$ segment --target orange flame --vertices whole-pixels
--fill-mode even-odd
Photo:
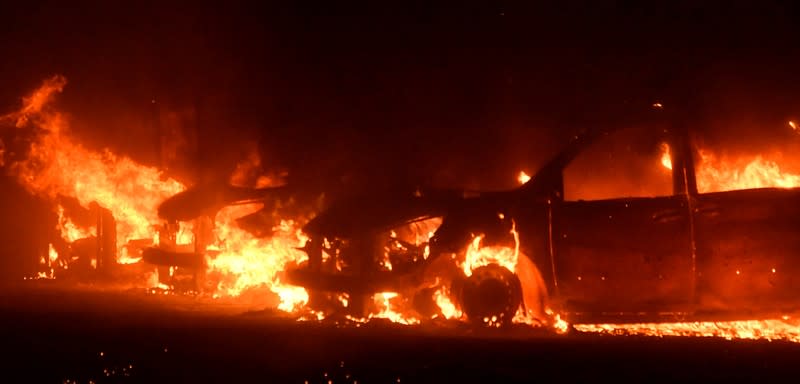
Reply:
[[[85,229],[79,227],[69,218],[64,216],[64,208],[59,204],[56,209],[58,217],[58,227],[61,233],[61,237],[68,242],[73,242],[79,239],[92,236],[96,236],[96,228]]]
[[[462,318],[463,314],[461,310],[459,310],[449,297],[449,292],[445,292],[446,287],[442,287],[434,292],[434,299],[442,314],[446,319],[458,319]]]
[[[771,187],[784,188],[791,188],[800,186],[800,175],[783,172],[778,164],[774,161],[766,160],[760,155],[750,160],[742,159],[735,161],[720,159],[706,151],[700,150],[700,165],[697,171],[697,183],[699,192],[709,192]]]
[[[531,178],[530,174],[529,176],[525,171],[520,171],[517,177],[517,182],[521,185],[527,183]]]
[[[519,236],[516,230],[515,224],[512,224],[512,228],[510,232],[514,237],[515,245],[513,249],[509,247],[502,246],[482,247],[481,242],[484,236],[482,235],[475,237],[466,252],[466,256],[462,268],[466,276],[471,276],[474,269],[494,263],[506,268],[512,272],[516,271],[519,255]]]
[[[308,302],[308,294],[303,288],[287,285],[281,282],[279,274],[290,265],[298,265],[308,259],[307,255],[299,249],[307,240],[294,221],[284,220],[274,229],[273,237],[264,239],[257,238],[236,226],[235,219],[261,208],[261,203],[226,207],[217,216],[216,236],[219,242],[210,248],[218,248],[220,252],[215,258],[208,258],[208,273],[221,275],[223,277],[215,288],[216,296],[237,296],[250,289],[265,287],[277,295],[280,301],[279,309],[289,312],[299,309]]]
[[[604,333],[618,335],[639,335],[663,337],[668,336],[717,337],[728,339],[749,339],[782,340],[794,342],[800,342],[800,320],[792,319],[788,316],[784,316],[780,319],[719,322],[695,322],[661,323],[617,324],[577,324],[573,326],[577,331],[586,332]]]
[[[707,150],[699,149],[698,153],[700,157],[696,165],[696,174],[698,190],[701,193],[760,188],[792,188],[800,186],[800,175],[784,172],[776,161],[768,160],[760,155],[750,159],[742,158],[734,160],[723,158],[719,158]],[[662,143],[661,165],[667,169],[672,169],[669,144]]]
[[[132,159],[105,151],[92,151],[79,144],[69,135],[67,122],[63,115],[48,108],[48,103],[66,84],[66,78],[56,76],[44,82],[42,86],[23,100],[20,111],[0,117],[20,128],[35,125],[42,133],[33,141],[28,159],[10,166],[22,185],[32,193],[55,200],[58,195],[74,197],[85,207],[94,202],[111,211],[117,221],[117,231],[120,242],[119,263],[134,263],[141,260],[126,253],[124,246],[130,240],[151,239],[158,244],[156,207],[165,199],[185,189],[177,180],[166,177],[157,169],[136,163]],[[308,294],[303,288],[286,285],[282,280],[281,272],[305,261],[307,255],[297,249],[307,240],[300,230],[301,218],[281,220],[269,238],[257,238],[236,226],[235,219],[260,208],[260,204],[225,208],[216,216],[215,239],[207,249],[207,272],[214,280],[213,295],[217,297],[236,297],[253,290],[266,289],[275,296],[277,309],[294,312],[304,307],[308,301]],[[732,338],[758,338],[800,341],[800,321],[789,322],[787,317],[782,320],[712,323],[625,324],[593,324],[575,325],[576,329],[588,332],[624,333],[629,334],[713,336]],[[799,185],[800,176],[782,172],[775,162],[758,157],[743,166],[726,162],[707,154],[701,156],[698,171],[698,185],[701,190],[752,188],[766,186],[791,187]],[[496,263],[515,272],[519,259],[519,238],[512,225],[515,247],[481,247],[482,236],[477,236],[467,250],[462,268],[467,277],[479,266]],[[382,292],[373,296],[375,309],[369,318],[384,318],[404,324],[417,324],[420,320],[404,311],[398,293]],[[68,243],[97,233],[80,227],[64,215],[64,207],[57,207],[60,234]],[[434,293],[435,301],[446,318],[460,319],[462,315],[443,287]],[[246,183],[253,170],[261,166],[260,160],[251,156],[230,180],[236,183]],[[177,243],[186,244],[192,242],[192,227],[182,222]],[[547,312],[555,318],[552,326],[560,332],[566,332],[570,326],[557,314]],[[151,287],[162,286],[155,271],[142,276]],[[59,259],[53,246],[40,262],[51,265]],[[669,147],[664,145],[661,165],[670,169]],[[524,172],[520,172],[518,181],[523,184],[531,178]],[[270,181],[257,176],[256,186],[263,186]],[[39,272],[39,278],[52,278],[53,272]],[[319,320],[324,316],[318,312],[311,312],[312,318]],[[531,323],[526,317],[514,321]],[[5,151],[0,143],[0,155]]]
[[[394,292],[382,292],[374,295],[373,297],[377,312],[372,313],[367,317],[372,318],[384,318],[396,323],[407,324],[405,325],[415,324],[419,324],[420,320],[412,316],[407,315],[397,311],[396,306],[392,303],[393,299],[398,298],[398,294]]]
[[[184,186],[172,179],[164,177],[158,169],[138,164],[129,158],[116,155],[107,150],[96,152],[88,149],[76,142],[68,133],[68,123],[61,113],[47,108],[47,103],[56,93],[62,91],[67,79],[57,76],[46,81],[40,88],[24,99],[24,105],[20,111],[6,117],[15,117],[19,128],[32,123],[43,132],[32,142],[27,159],[12,165],[12,169],[21,185],[32,193],[55,201],[58,196],[75,197],[86,209],[94,202],[111,211],[117,222],[117,233],[120,256],[122,247],[128,240],[153,238],[156,234],[152,224],[158,222],[155,209],[161,201],[183,190]],[[61,215],[61,230],[68,242],[86,236],[88,229],[79,229],[63,218],[63,209],[57,212]]]

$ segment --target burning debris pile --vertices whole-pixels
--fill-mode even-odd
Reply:
[[[190,293],[215,299],[233,298],[288,312],[302,320],[341,319],[360,324],[376,317],[404,324],[416,324],[433,319],[464,321],[495,327],[513,324],[544,325],[565,333],[570,326],[552,309],[548,291],[550,272],[537,267],[543,256],[524,254],[518,224],[533,226],[518,210],[503,208],[519,191],[493,195],[477,203],[453,191],[419,191],[395,200],[397,207],[380,200],[360,199],[344,201],[321,212],[313,208],[278,212],[279,204],[265,204],[266,199],[292,200],[291,189],[253,172],[260,159],[254,154],[238,167],[227,186],[187,186],[159,170],[107,150],[94,151],[83,146],[70,134],[68,120],[49,103],[66,85],[66,79],[56,75],[23,100],[20,110],[0,117],[4,130],[7,126],[26,143],[24,151],[11,151],[0,141],[0,164],[29,192],[50,202],[57,221],[47,252],[40,255],[38,278],[134,286],[164,293]],[[794,188],[800,185],[800,176],[783,172],[775,162],[759,156],[751,161],[730,161],[698,149],[697,188],[701,193],[764,187]],[[681,335],[798,340],[797,327],[783,320],[712,323],[578,324],[578,331],[620,334]],[[666,142],[651,171],[672,171],[674,155]],[[523,189],[543,181],[520,171],[518,180]],[[453,204],[460,204],[462,216],[447,217]]]

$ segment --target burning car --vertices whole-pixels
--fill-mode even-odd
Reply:
[[[239,186],[212,184],[189,188],[151,168],[108,152],[89,151],[68,134],[65,119],[44,103],[66,83],[56,76],[27,98],[22,110],[2,117],[15,139],[30,133],[22,142],[25,151],[14,151],[13,140],[4,140],[4,166],[29,192],[52,201],[59,220],[54,238],[39,257],[46,278],[103,275],[118,279],[124,266],[149,286],[166,285],[168,290],[206,291],[213,296],[235,296],[262,286],[274,294],[277,308],[294,313],[312,312],[316,319],[339,314],[358,320],[377,316],[408,323],[440,318],[467,319],[480,324],[500,325],[512,322],[549,323],[564,315],[571,323],[614,321],[758,318],[795,311],[796,229],[799,176],[782,174],[775,163],[759,158],[743,167],[714,167],[715,161],[680,124],[634,124],[616,129],[593,129],[577,136],[519,188],[496,191],[474,191],[416,188],[335,199],[321,212],[317,207],[317,192],[290,185]],[[299,206],[314,206],[310,221]]]
[[[651,156],[664,165],[658,183],[642,177],[630,184],[635,192],[571,198],[581,185],[567,180],[572,162],[592,150],[612,159],[615,155],[606,145],[608,140],[631,133],[631,129],[591,131],[577,137],[519,188],[496,192],[419,190],[376,196],[362,196],[336,202],[303,227],[310,239],[303,248],[308,255],[307,265],[288,272],[289,282],[309,289],[312,307],[325,311],[347,310],[354,317],[364,316],[376,292],[396,292],[419,317],[465,317],[477,323],[495,325],[518,321],[550,322],[555,312],[575,323],[613,319],[621,321],[747,318],[796,310],[798,302],[794,294],[800,284],[794,275],[800,266],[796,257],[800,244],[797,238],[800,190],[792,188],[753,188],[733,191],[707,192],[698,190],[695,147],[688,129],[662,129],[645,131],[643,137],[664,150]],[[620,185],[613,174],[603,178],[612,191]],[[632,164],[630,155],[618,156],[623,167]],[[588,161],[599,172],[599,163]],[[643,187],[653,184],[655,191]]]

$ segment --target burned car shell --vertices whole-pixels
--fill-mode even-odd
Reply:
[[[794,273],[800,269],[797,253],[800,249],[800,238],[795,234],[800,226],[800,190],[770,188],[709,193],[697,193],[692,147],[687,129],[662,132],[671,149],[673,192],[670,196],[621,198],[587,201],[566,201],[563,194],[563,170],[576,156],[602,136],[614,133],[606,131],[589,132],[578,137],[521,187],[510,191],[468,194],[447,193],[432,199],[420,194],[402,199],[375,200],[372,205],[384,208],[375,210],[356,204],[342,204],[323,213],[305,228],[312,239],[335,235],[348,236],[383,230],[421,216],[443,215],[444,219],[430,243],[440,249],[461,247],[475,234],[497,229],[497,217],[512,217],[520,236],[520,248],[542,274],[551,307],[574,323],[611,319],[622,321],[750,318],[754,316],[796,310],[798,302],[795,294],[800,284]],[[394,284],[374,284],[357,288],[363,292],[391,289]],[[300,285],[322,287],[309,276],[295,281]],[[336,290],[338,284],[332,283],[326,288]]]
[[[563,169],[579,151],[574,146],[549,164],[526,185],[520,188],[520,211],[513,213],[519,219],[523,247],[543,273],[553,306],[573,322],[614,320],[622,321],[748,318],[797,310],[798,300],[794,294],[800,285],[794,274],[800,267],[800,239],[795,235],[800,227],[800,190],[769,188],[707,193],[697,192],[692,146],[686,129],[665,134],[664,138],[674,150],[672,154],[673,193],[669,196],[621,198],[587,201],[566,201],[563,197]],[[583,147],[592,144],[590,140],[576,145]],[[538,202],[545,197],[545,208]]]

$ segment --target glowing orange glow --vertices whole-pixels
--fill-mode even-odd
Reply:
[[[43,86],[24,99],[24,105],[19,111],[3,117],[15,119],[19,128],[32,124],[40,128],[42,133],[35,138],[31,145],[27,160],[10,165],[11,169],[22,186],[32,193],[54,201],[60,196],[75,197],[87,211],[93,202],[111,211],[116,221],[118,244],[119,249],[130,240],[153,238],[156,232],[152,225],[158,222],[155,208],[161,201],[183,190],[184,186],[172,179],[164,177],[158,169],[139,164],[127,157],[116,155],[107,150],[98,152],[90,150],[75,141],[69,134],[69,127],[66,118],[59,112],[48,108],[47,102],[66,85],[66,78],[56,76],[44,82]],[[59,209],[60,228],[66,242],[91,235],[88,228],[79,228],[63,217],[63,209]]]
[[[792,188],[800,186],[800,175],[789,173],[782,170],[777,162],[766,159],[760,155],[750,158],[743,157],[734,160],[726,158],[719,158],[707,150],[698,150],[699,157],[696,161],[696,174],[698,191],[702,193],[759,188]],[[670,146],[662,142],[660,162],[665,169],[672,169]]]
[[[448,292],[445,292],[445,287],[441,287],[441,288],[434,292],[434,299],[442,314],[446,319],[459,319],[463,317],[462,311],[458,309],[454,303],[451,300]]]
[[[396,323],[407,324],[416,324],[420,323],[420,320],[412,316],[406,315],[396,310],[396,305],[392,303],[393,299],[398,298],[398,294],[394,292],[382,292],[374,295],[374,303],[377,309],[377,312],[371,313],[368,318],[384,318]]]
[[[128,245],[132,240],[150,242],[154,245],[161,244],[163,239],[157,228],[160,224],[156,208],[164,200],[185,189],[182,184],[162,174],[158,169],[138,164],[131,159],[106,150],[98,152],[87,149],[70,135],[67,119],[62,114],[48,106],[48,102],[66,85],[66,79],[58,75],[44,82],[42,86],[24,99],[24,106],[20,110],[0,118],[15,122],[16,127],[23,128],[33,125],[41,133],[33,140],[27,160],[9,165],[21,185],[34,194],[52,200],[58,217],[58,228],[67,243],[97,235],[96,227],[82,228],[64,214],[64,208],[54,203],[59,196],[73,197],[90,213],[93,202],[110,211],[116,222],[117,264],[129,264],[141,262],[139,254],[130,254]],[[302,262],[307,256],[295,248],[303,245],[305,238],[299,231],[299,224],[292,220],[281,220],[272,238],[260,239],[238,228],[234,220],[261,207],[236,206],[222,211],[217,215],[214,236],[207,248],[213,251],[207,257],[209,279],[214,285],[210,294],[216,297],[239,295],[251,289],[265,288],[275,294],[275,307],[288,311],[295,310],[307,302],[308,296],[304,289],[283,284],[278,275],[289,266]],[[257,175],[260,159],[252,153],[232,176],[230,181],[240,184],[248,183],[253,175],[255,184],[262,187],[266,181]],[[193,223],[179,223],[173,245],[188,245],[194,243]],[[141,278],[147,286],[168,289],[172,288],[159,281],[158,272],[144,274]],[[52,246],[50,252],[51,266],[59,257]],[[176,273],[175,268],[170,268],[170,277]],[[52,277],[52,271],[41,277]]]
[[[661,144],[662,154],[660,160],[663,167],[667,169],[672,170],[672,165],[670,148],[668,144],[664,143]]]
[[[751,339],[782,340],[794,342],[800,342],[800,320],[791,320],[787,315],[779,319],[754,320],[721,322],[695,322],[661,323],[615,324],[577,324],[573,325],[576,330],[583,332],[592,332],[619,335],[641,335],[662,337],[667,336],[716,337],[728,339]]]
[[[570,324],[562,319],[561,318],[559,314],[554,314],[554,321],[552,325],[552,327],[557,333],[561,333],[562,334],[568,332],[569,328],[570,328]],[[553,315],[552,312],[549,314]]]
[[[69,242],[73,242],[80,239],[92,236],[96,236],[96,228],[91,228],[87,229],[78,227],[72,220],[64,215],[64,208],[59,205],[56,210],[58,217],[58,227],[63,239]]]
[[[793,121],[789,121],[788,124],[792,129],[796,131],[798,129],[796,123]]]
[[[744,158],[733,160],[725,158],[719,158],[705,150],[698,150],[700,156],[697,169],[697,185],[700,192],[710,192],[772,187],[781,188],[791,188],[800,186],[800,175],[784,172],[775,161],[767,160],[760,155],[750,159]]]
[[[215,288],[218,296],[238,296],[248,289],[259,288],[267,288],[279,297],[278,309],[291,312],[305,305],[308,300],[308,295],[304,288],[283,284],[278,274],[291,265],[298,265],[307,259],[307,255],[296,247],[301,247],[307,239],[301,232],[295,222],[288,220],[283,221],[273,229],[274,233],[270,238],[257,238],[236,226],[235,219],[262,208],[261,204],[248,204],[228,207],[218,213],[215,234],[219,242],[215,247],[221,252],[214,258],[207,257],[208,273],[220,275],[220,280]]]
[[[520,185],[527,183],[531,178],[526,172],[522,171],[520,171],[517,177],[517,180]]]
[[[157,206],[166,199],[185,189],[184,185],[159,171],[107,150],[97,151],[86,148],[70,135],[67,118],[47,104],[66,86],[66,79],[56,75],[23,100],[23,106],[16,112],[0,117],[21,129],[31,126],[38,128],[27,159],[7,166],[21,185],[31,193],[50,200],[58,217],[57,230],[66,244],[97,236],[97,228],[81,227],[77,218],[70,218],[58,202],[60,197],[74,198],[86,211],[92,211],[93,203],[110,211],[115,219],[117,236],[117,263],[122,264],[140,263],[142,258],[127,246],[133,242],[169,246],[166,235],[157,229],[162,222],[157,216]],[[215,215],[213,235],[204,251],[206,293],[213,297],[242,297],[251,292],[267,305],[285,311],[303,315],[302,319],[321,320],[325,314],[307,309],[310,294],[303,288],[286,284],[282,273],[307,261],[307,255],[299,249],[308,239],[300,230],[307,217],[295,217],[278,219],[270,237],[258,237],[238,227],[236,219],[264,208],[262,203],[228,206]],[[780,320],[763,320],[715,323],[584,324],[574,326],[580,331],[619,334],[702,336],[800,341],[800,322],[785,317]],[[800,187],[800,176],[782,171],[775,162],[762,157],[732,161],[701,151],[697,166],[698,187],[701,192],[721,190],[767,187]],[[456,266],[468,277],[477,268],[494,263],[520,275],[520,243],[516,225],[512,222],[514,245],[482,247],[483,235],[475,236]],[[348,318],[358,324],[377,317],[404,324],[418,324],[420,320],[397,292],[382,292],[374,295],[370,313],[363,319]],[[229,181],[234,185],[264,187],[279,182],[260,174],[262,165],[258,154],[251,154],[235,170]],[[424,258],[431,254],[427,243],[443,219],[435,218],[416,223],[405,233],[395,234],[418,246],[425,244]],[[447,288],[442,285],[432,295],[444,318],[463,319],[463,313]],[[43,270],[35,278],[54,278],[54,267],[64,268],[54,245],[50,244],[47,254],[39,258]],[[183,245],[196,244],[193,223],[180,223],[173,243]],[[154,269],[139,276],[146,286],[165,290],[175,289],[159,279],[158,271]],[[560,315],[544,308],[551,321],[547,324],[561,334],[571,329]],[[533,325],[542,324],[535,316],[520,309],[512,321]],[[662,167],[672,169],[670,147],[664,143],[660,160]],[[523,185],[532,178],[524,172],[520,172],[516,181]],[[335,298],[346,308],[350,302],[350,296],[340,295]],[[380,262],[386,270],[393,270],[388,256]],[[170,276],[180,275],[181,270],[169,267]],[[496,319],[487,318],[486,323],[495,323]],[[508,218],[503,214],[497,214],[502,221]],[[0,142],[0,162],[4,150]],[[790,120],[789,125],[796,130],[796,124]],[[89,261],[97,268],[97,259]]]
[[[510,233],[514,236],[515,242],[514,248],[503,246],[482,247],[481,243],[483,236],[476,236],[469,247],[467,248],[466,255],[462,268],[466,276],[471,276],[474,269],[494,263],[506,268],[510,271],[515,272],[519,256],[519,238],[514,225],[513,225]]]

